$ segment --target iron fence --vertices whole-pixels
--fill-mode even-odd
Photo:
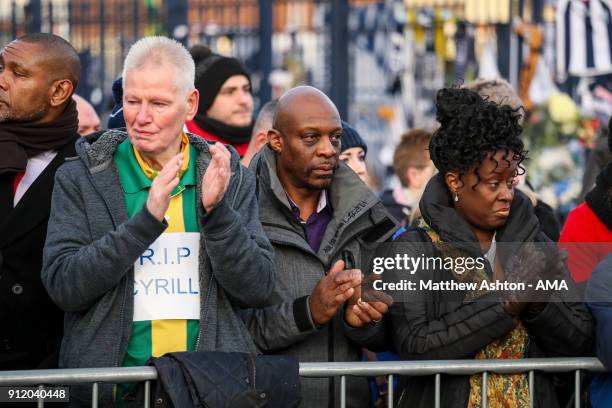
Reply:
[[[4,44],[17,37],[30,32],[52,32],[69,40],[80,53],[83,64],[82,79],[78,92],[91,101],[100,113],[111,99],[111,83],[120,73],[123,59],[130,45],[142,37],[152,35],[168,35],[188,45],[199,43],[207,45],[214,51],[239,58],[254,75],[254,88],[258,97],[270,98],[268,78],[273,69],[292,69],[296,82],[312,84],[327,92],[331,92],[331,66],[333,62],[330,44],[330,23],[331,3],[337,0],[36,0],[5,0],[0,3],[0,45]]]
[[[313,85],[328,94],[337,106],[342,118],[355,125],[369,145],[368,153],[377,177],[384,177],[387,160],[381,160],[378,153],[386,146],[395,146],[403,127],[396,128],[382,112],[394,107],[398,90],[392,91],[393,84],[398,82],[398,72],[390,67],[405,59],[402,52],[391,46],[391,36],[397,36],[402,23],[397,21],[403,0],[1,0],[0,5],[0,47],[18,36],[31,32],[52,32],[65,38],[75,46],[81,58],[81,78],[76,92],[91,102],[105,123],[113,104],[112,83],[121,73],[123,60],[130,46],[140,38],[150,35],[165,35],[176,39],[189,46],[199,43],[209,46],[213,51],[238,58],[250,70],[256,110],[271,98],[278,97],[288,86]],[[409,115],[402,112],[396,115],[401,121]]]
[[[574,407],[580,408],[581,373],[586,371],[591,372],[605,372],[606,370],[597,358],[541,358],[537,359],[418,361],[356,362],[321,363],[300,363],[299,374],[303,377],[340,377],[341,391],[340,407],[344,408],[346,404],[346,376],[388,376],[388,407],[394,407],[394,382],[397,376],[435,376],[435,392],[434,399],[436,408],[440,408],[440,394],[442,385],[442,375],[468,375],[481,374],[483,379],[482,396],[482,407],[487,408],[487,378],[490,373],[505,374],[527,373],[529,382],[530,407],[533,407],[533,397],[535,390],[534,375],[535,371],[549,373],[563,373],[574,372]],[[121,368],[59,369],[54,370],[0,371],[0,386],[72,385],[81,384],[92,384],[92,407],[98,407],[98,384],[103,383],[122,383],[145,382],[145,408],[150,407],[150,397],[151,381],[157,380],[157,373],[154,367],[127,367]],[[44,402],[39,400],[38,406],[43,406]]]

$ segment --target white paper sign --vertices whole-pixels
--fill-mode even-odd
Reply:
[[[134,268],[135,279],[134,286],[134,321],[141,321],[171,319],[200,319],[199,257],[199,233],[164,233],[142,254],[136,262]]]

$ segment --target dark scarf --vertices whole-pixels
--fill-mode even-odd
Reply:
[[[77,136],[78,124],[76,103],[72,100],[59,118],[51,122],[43,123],[14,122],[0,123],[0,174],[8,172],[24,172],[29,158],[47,150],[57,150],[73,140]]]
[[[203,130],[216,136],[224,139],[233,145],[248,143],[251,138],[253,126],[253,123],[245,127],[237,127],[225,124],[202,114],[198,113],[195,118],[196,122]]]
[[[612,163],[609,163],[599,174],[596,179],[596,186],[587,194],[585,199],[587,204],[596,215],[608,228],[612,230]]]

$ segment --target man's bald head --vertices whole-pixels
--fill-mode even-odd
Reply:
[[[78,131],[79,135],[84,136],[89,134],[100,130],[101,121],[97,113],[91,104],[87,100],[80,96],[76,94],[72,96],[75,101],[78,115]]]
[[[301,86],[288,91],[279,99],[272,129],[268,133],[269,145],[276,155],[276,168],[278,177],[286,190],[297,189],[304,189],[317,191],[329,187],[338,164],[338,157],[340,150],[340,140],[342,132],[340,117],[336,107],[324,93],[315,88],[307,86]]]
[[[328,96],[318,89],[311,86],[300,86],[291,89],[286,92],[279,98],[273,122],[273,128],[279,130],[282,134],[288,126],[292,126],[303,117],[303,112],[302,108],[306,105],[316,105],[330,114],[335,113],[339,124],[340,122],[340,117],[336,107]]]
[[[67,41],[61,37],[50,33],[31,33],[14,40],[37,45],[40,51],[37,56],[39,63],[44,65],[49,71],[50,79],[53,81],[63,79],[68,79],[76,90],[80,76],[80,62],[78,54],[74,47]]]

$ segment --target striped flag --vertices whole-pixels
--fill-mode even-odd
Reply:
[[[557,26],[557,70],[558,78],[561,82],[569,75],[584,77],[612,73],[612,0],[559,0],[557,4],[556,22]]]
[[[383,70],[394,72],[398,70],[396,61],[404,45],[401,37],[406,21],[406,13],[403,0],[392,0],[382,3],[374,3],[364,6],[351,8],[349,18],[349,30],[352,37],[357,39],[355,44],[373,55],[378,66]],[[397,38],[400,34],[399,44]]]

